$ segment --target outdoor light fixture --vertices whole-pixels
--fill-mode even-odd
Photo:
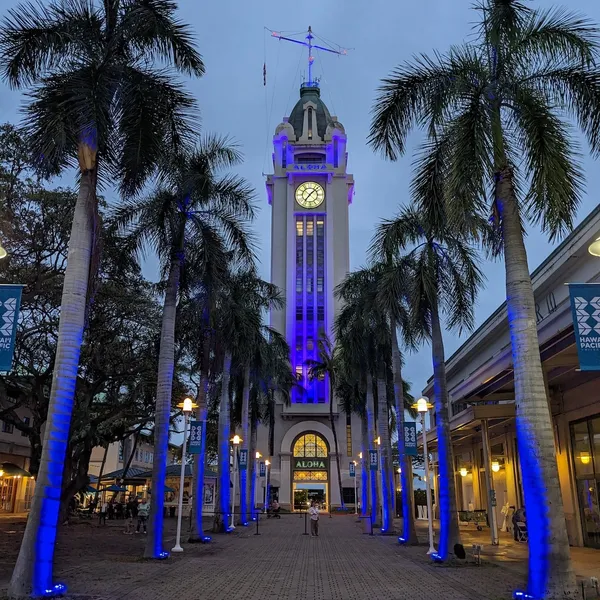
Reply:
[[[0,477],[3,477],[4,475],[4,471],[0,469]]]
[[[500,469],[500,465],[498,461],[492,461],[492,463],[491,467],[493,472],[498,472]]]
[[[231,523],[229,529],[230,530],[236,529],[235,528],[234,522],[235,518],[234,512],[235,508],[235,504],[236,486],[238,463],[237,465],[237,451],[236,447],[243,441],[238,434],[235,434],[231,440],[231,441],[234,446],[234,457],[233,480],[233,488],[231,500]]]
[[[266,460],[265,463],[266,466],[269,466],[271,464],[269,460]]]
[[[600,257],[600,237],[593,242],[588,246],[588,252],[593,256]]]
[[[231,440],[231,441],[234,445],[238,445],[243,441],[240,437],[240,436],[236,434],[236,436],[235,434]]]
[[[400,467],[397,469],[397,473],[401,474],[402,471]]]
[[[8,253],[7,252],[5,248],[0,244],[0,260],[6,257]]]
[[[586,465],[590,463],[591,459],[589,452],[581,452],[580,456],[580,460],[582,464]]]
[[[255,457],[256,459],[260,459],[262,456],[262,454],[258,451],[256,451]]]
[[[466,468],[464,467],[462,467],[459,471],[460,475],[463,477],[467,476],[468,472]]]
[[[359,458],[361,459],[363,458],[363,454],[361,451],[359,454]]]

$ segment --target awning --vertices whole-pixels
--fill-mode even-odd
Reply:
[[[127,489],[116,485],[112,485],[101,489],[103,490],[100,491],[119,492],[127,492]]]
[[[165,493],[170,492],[175,492],[176,490],[168,486],[165,486],[164,491]]]
[[[31,473],[19,467],[13,463],[8,462],[4,462],[0,464],[0,470],[3,474],[1,475],[4,477],[19,477],[28,478],[32,477]]]

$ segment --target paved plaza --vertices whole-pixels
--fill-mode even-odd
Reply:
[[[408,548],[399,546],[395,537],[365,535],[353,516],[322,517],[320,537],[304,536],[304,517],[283,514],[282,519],[260,521],[260,536],[254,535],[255,528],[239,528],[231,535],[216,535],[211,545],[185,546],[185,552],[162,562],[141,560],[145,537],[123,535],[121,526],[114,522],[103,529],[86,523],[62,529],[57,552],[57,580],[66,582],[73,596],[92,600],[163,600],[173,598],[180,600],[262,600],[269,598],[280,600],[438,600],[495,600],[510,599],[512,590],[524,585],[524,569],[486,562],[478,567],[471,560],[456,567],[432,564],[425,554],[426,546]],[[14,556],[0,561],[0,589],[6,587]],[[167,549],[174,544],[173,520],[168,520]]]

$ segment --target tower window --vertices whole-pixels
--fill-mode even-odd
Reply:
[[[311,220],[307,220],[306,227],[306,235],[309,236],[313,236],[314,230],[314,222]]]
[[[281,160],[282,168],[287,168],[287,142],[285,139],[282,144],[282,155]]]
[[[297,365],[295,369],[297,379],[300,380],[303,378],[303,369],[302,365]]]
[[[334,168],[338,168],[339,164],[339,143],[337,138],[334,138],[333,143],[334,164]]]
[[[301,237],[302,235],[303,237],[304,230],[303,221],[300,219],[296,221],[296,226],[297,236]]]
[[[308,112],[308,140],[312,139],[313,135],[313,109],[309,107]]]
[[[312,276],[311,278],[307,278],[306,287],[308,293],[312,293],[313,289],[313,281]],[[300,282],[300,287],[301,285],[301,280]],[[297,291],[299,291],[298,288]]]
[[[301,319],[302,321],[302,315],[303,311],[302,306],[297,306],[296,309],[296,320],[300,321]]]
[[[322,277],[317,277],[317,292],[319,293],[323,293],[323,288],[324,278]]]
[[[302,292],[302,278],[300,277],[299,276],[296,280],[296,290],[298,293]]]
[[[306,345],[307,350],[312,351],[314,348],[314,344],[313,339],[308,339]]]

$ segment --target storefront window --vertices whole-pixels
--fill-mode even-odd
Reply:
[[[583,421],[572,425],[573,453],[576,475],[579,477],[593,474],[594,471],[592,457],[592,451],[590,443],[590,439],[588,421]]]

